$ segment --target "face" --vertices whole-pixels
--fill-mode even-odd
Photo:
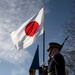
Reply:
[[[54,57],[52,56],[59,52],[59,49],[58,48],[54,48],[53,47],[52,51],[52,53],[50,49],[49,51],[48,54],[49,52],[49,57]],[[50,54],[50,52],[51,52],[51,53]]]

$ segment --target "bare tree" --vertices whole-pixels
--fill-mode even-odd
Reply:
[[[65,54],[66,62],[66,75],[75,75],[75,63],[74,65],[75,61],[75,0],[73,0],[73,5],[74,3],[73,7],[74,8],[70,11],[73,16],[73,17],[68,24],[67,22],[65,26],[65,31],[66,35],[70,36],[69,37],[68,41],[67,39],[68,50],[69,50],[71,51],[67,51]]]
[[[73,5],[74,3],[73,8],[70,12],[73,14],[73,17],[69,23],[66,23],[65,28],[65,32],[67,36],[68,34],[69,38],[69,39],[67,43],[70,47],[74,47],[75,49],[75,0],[73,0]]]

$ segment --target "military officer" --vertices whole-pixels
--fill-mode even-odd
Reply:
[[[49,47],[47,51],[48,51],[49,58],[48,63],[47,75],[65,75],[65,62],[64,58],[60,52],[60,51],[62,47],[63,46],[59,44],[54,42],[50,42],[52,43],[49,43]]]
[[[52,42],[50,44],[49,42],[49,47],[47,51],[48,51],[49,58],[48,62],[48,66],[46,66],[43,64],[41,65],[39,69],[40,75],[65,75],[65,62],[64,58],[60,52],[60,50],[61,50],[63,45],[57,44],[59,43]],[[42,65],[43,67],[44,68],[41,67]]]

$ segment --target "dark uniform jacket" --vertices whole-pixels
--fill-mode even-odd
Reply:
[[[47,72],[51,75],[65,75],[65,62],[63,56],[59,53],[58,53],[54,55],[52,59],[51,57],[48,61],[48,68]]]

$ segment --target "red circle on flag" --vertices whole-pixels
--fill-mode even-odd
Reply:
[[[27,36],[33,36],[35,33],[39,26],[38,22],[34,21],[30,22],[25,28],[25,32]]]

